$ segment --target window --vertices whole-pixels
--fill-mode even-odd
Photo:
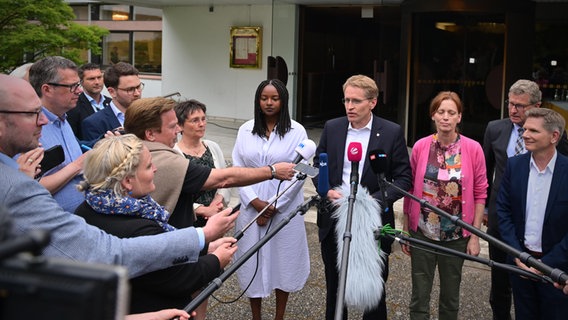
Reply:
[[[135,55],[134,64],[137,69],[141,72],[148,73],[161,73],[161,54],[162,32],[134,32],[134,51]]]
[[[100,5],[100,20],[104,20],[121,21],[131,20],[130,6],[126,5]]]
[[[162,35],[161,28],[162,14],[162,9],[123,5],[90,3],[71,5],[77,21],[86,21],[90,20],[89,24],[99,25],[109,29],[110,33],[102,39],[101,45],[102,49],[102,55],[92,55],[89,51],[85,51],[81,57],[84,62],[91,62],[100,64],[104,68],[121,61],[132,64],[142,73],[161,74],[162,46]],[[129,21],[126,25],[131,27],[125,27],[123,21]]]
[[[134,7],[134,20],[139,21],[161,21],[162,19],[162,11],[163,10],[159,9],[140,7]]]
[[[89,6],[87,5],[75,5],[70,7],[72,8],[77,20],[81,21],[85,21],[89,20]]]
[[[130,48],[131,48],[130,41],[130,33],[126,32],[121,33],[111,33],[103,38],[103,59],[102,64],[107,66],[121,61],[130,63],[131,59]]]
[[[114,32],[103,38],[103,54],[102,65],[106,66],[123,61],[132,64],[142,73],[161,73],[162,43],[162,32]],[[132,52],[134,52],[134,58],[132,58]]]

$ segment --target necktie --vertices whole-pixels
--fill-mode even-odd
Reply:
[[[518,128],[518,136],[516,141],[515,150],[515,155],[520,155],[518,154],[524,153],[524,144],[522,136],[524,129],[522,128]]]

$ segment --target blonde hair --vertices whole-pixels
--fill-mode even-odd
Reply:
[[[140,163],[140,157],[144,146],[141,140],[131,133],[126,135],[116,136],[105,138],[96,143],[85,159],[83,175],[84,179],[78,186],[79,191],[94,190],[112,190],[118,196],[124,196],[127,192],[122,186],[121,181],[126,177],[134,175]]]
[[[344,93],[348,86],[354,87],[362,89],[365,93],[367,99],[377,98],[379,94],[379,90],[377,85],[375,81],[367,76],[363,75],[354,75],[347,79],[343,85],[343,89]]]

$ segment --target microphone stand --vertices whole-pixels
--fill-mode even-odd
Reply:
[[[455,256],[468,260],[484,264],[490,267],[496,267],[509,272],[513,272],[525,277],[530,278],[533,280],[546,282],[548,281],[553,282],[549,278],[527,271],[515,266],[507,264],[495,262],[492,260],[474,256],[458,251],[418,239],[405,236],[401,231],[395,230],[395,234],[385,233],[380,230],[375,230],[375,239],[379,239],[381,237],[386,237],[405,245],[409,245],[411,243],[417,244],[421,246],[413,246],[418,249],[425,250],[424,248],[432,249],[437,252],[445,253],[450,255]]]
[[[186,312],[190,313],[193,311],[215,291],[220,288],[224,281],[229,277],[265,244],[280,231],[283,227],[287,225],[294,216],[298,213],[304,215],[313,205],[318,203],[321,199],[319,195],[315,195],[310,198],[299,206],[287,216],[280,221],[274,228],[270,230],[253,246],[228,268],[218,277],[212,280],[208,286],[200,292],[200,294],[189,303],[184,309]]]
[[[349,253],[352,236],[351,230],[352,226],[352,222],[353,208],[356,197],[358,183],[358,179],[353,179],[352,177],[350,187],[350,195],[348,199],[348,208],[345,231],[343,237],[343,247],[341,260],[340,271],[337,295],[337,299],[335,313],[335,320],[343,320],[343,315],[344,305],[346,285]]]
[[[483,239],[493,244],[497,248],[518,259],[525,264],[538,270],[542,273],[550,278],[554,282],[565,284],[568,279],[568,275],[563,271],[559,269],[550,267],[539,260],[531,256],[529,253],[520,251],[512,247],[498,239],[465,222],[456,216],[453,216],[446,212],[432,205],[424,199],[421,199],[397,186],[391,182],[385,179],[382,180],[406,196],[420,203],[421,207],[425,207],[431,210],[440,216],[447,218],[453,223],[465,229]]]
[[[305,179],[307,176],[305,173],[299,172],[296,177],[296,180],[295,180],[285,189],[280,193],[266,206],[246,225],[243,229],[236,232],[233,237],[238,241],[243,236],[245,231],[273,204],[287,191],[297,182]]]

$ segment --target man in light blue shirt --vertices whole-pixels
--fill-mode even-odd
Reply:
[[[46,150],[57,145],[62,145],[65,157],[63,163],[47,172],[42,178],[40,182],[54,197],[57,202],[67,211],[74,212],[76,208],[84,199],[84,195],[74,187],[83,179],[81,174],[84,156],[77,140],[68,122],[66,113],[76,107],[79,95],[83,92],[75,63],[65,58],[54,56],[44,58],[34,63],[30,68],[29,77],[30,83],[40,98],[43,110],[49,122],[44,126],[40,142]]]

